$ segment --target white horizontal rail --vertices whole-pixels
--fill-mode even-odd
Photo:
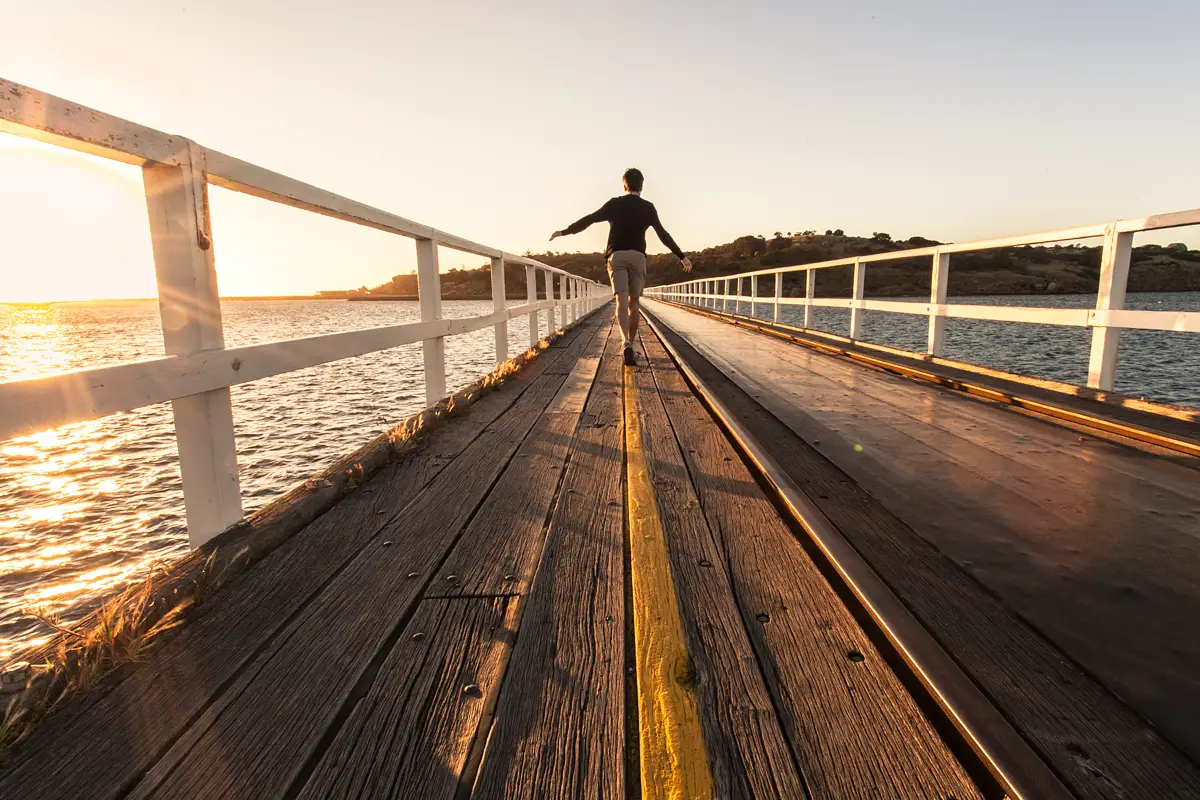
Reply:
[[[811,298],[781,296],[777,298],[759,295],[756,302],[762,305],[787,305],[869,310],[923,316],[933,313],[943,317],[1065,326],[1157,330],[1177,332],[1200,332],[1200,312],[1117,310],[1108,310],[963,304],[934,304],[912,301],[855,300],[848,298]],[[717,294],[694,294],[687,298],[734,302],[738,296]],[[667,299],[683,299],[683,294],[657,293],[653,295]],[[750,304],[750,296],[744,294],[740,299],[742,304]]]
[[[354,223],[413,238],[436,240],[440,246],[486,257],[503,257],[508,264],[532,265],[556,274],[569,275],[564,270],[459,237],[341,196],[197,144],[181,136],[167,134],[16,83],[0,78],[0,131],[139,166],[156,163],[184,167],[198,160],[204,163],[207,181],[214,185]]]
[[[201,351],[191,354],[68,372],[37,378],[0,383],[0,440],[29,435],[45,430],[254,381],[323,364],[424,341],[433,337],[458,335],[490,327],[499,322],[561,305],[553,301],[540,301],[484,316],[414,323],[306,337],[231,348]]]
[[[1109,391],[1114,385],[1120,332],[1125,328],[1200,333],[1200,312],[1125,310],[1124,305],[1134,232],[1200,224],[1200,208],[1178,212],[1023,235],[849,257],[808,264],[774,267],[714,278],[703,278],[647,289],[647,295],[717,310],[738,309],[746,301],[753,311],[760,303],[774,306],[773,320],[778,321],[780,306],[804,306],[804,327],[810,327],[812,307],[843,308],[850,310],[850,339],[859,338],[862,310],[928,316],[929,322],[928,356],[940,357],[944,351],[945,319],[954,318],[1092,328],[1088,386]],[[946,293],[951,254],[1103,237],[1100,283],[1094,308],[1057,308],[947,303]],[[931,284],[930,303],[865,299],[865,268],[872,263],[917,258],[930,258]],[[851,298],[818,298],[814,296],[816,270],[854,266]],[[782,296],[782,276],[800,271],[806,274],[804,297]],[[773,276],[771,295],[758,295],[762,276]],[[744,278],[750,278],[751,295],[743,296],[740,289]]]
[[[936,315],[951,318],[1081,327],[1102,327],[1157,330],[1180,332],[1200,332],[1200,312],[1113,310],[1106,311],[1083,308],[1058,308],[965,304],[935,304],[913,301],[856,300],[849,298],[833,298],[775,297],[758,296],[756,302],[763,305],[779,304],[786,305],[869,310],[923,316]],[[688,298],[734,302],[736,295],[696,294]],[[683,294],[662,293],[654,295],[669,299],[683,299]],[[748,304],[751,297],[742,295],[741,304]]]
[[[434,404],[446,393],[444,338],[493,326],[497,363],[508,357],[508,321],[521,315],[529,318],[531,346],[539,340],[539,312],[546,311],[548,333],[596,309],[612,292],[607,286],[524,256],[511,254],[360,203],[199,145],[184,137],[166,134],[0,78],[0,132],[10,133],[142,167],[167,357],[0,384],[0,440],[164,402],[172,402],[190,541],[197,546],[239,520],[242,516],[229,386],[408,344],[422,342],[427,403]],[[421,322],[225,349],[208,208],[207,185],[211,184],[416,240]],[[445,247],[490,258],[493,313],[466,318],[443,319],[437,248]],[[504,281],[506,263],[525,267],[528,303],[508,308]],[[546,300],[536,301],[539,272],[545,281]]]
[[[1200,333],[1200,312],[1190,312],[1121,310],[1089,310],[1089,326],[1134,329],[1143,329],[1167,331]]]

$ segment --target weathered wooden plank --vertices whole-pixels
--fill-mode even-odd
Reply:
[[[453,797],[461,782],[474,776],[462,774],[470,752],[481,748],[492,716],[485,711],[489,700],[494,704],[507,655],[520,624],[521,606],[515,594],[523,593],[532,578],[551,504],[611,325],[594,338],[501,477],[432,582],[414,618],[401,635],[365,699],[355,708],[330,750],[322,756],[301,797]],[[430,595],[483,595],[449,599]],[[454,609],[474,608],[478,610],[465,614]],[[431,629],[438,633],[428,642]]]
[[[727,375],[897,517],[989,589],[1070,658],[1196,760],[1200,758],[1200,684],[1193,678],[1200,660],[1200,514],[1200,482],[1196,478],[1196,460],[1139,445],[1104,434],[888,374],[769,337],[763,337],[672,310],[685,321],[675,323]]]
[[[651,371],[638,368],[635,377],[644,461],[652,484],[686,636],[692,686],[697,699],[716,797],[728,798],[796,798],[804,796],[803,782],[784,736],[733,594],[725,559],[715,543],[694,490]]]
[[[155,762],[161,753],[214,698],[357,551],[410,503],[413,497],[533,386],[558,379],[547,372],[559,359],[569,358],[574,337],[596,329],[591,322],[568,334],[507,383],[472,406],[468,413],[436,431],[421,451],[383,469],[371,481],[316,520],[197,611],[196,617],[152,654],[144,667],[132,671],[122,682],[112,681],[72,703],[42,724],[0,776],[0,796],[25,797],[87,796],[99,799],[118,796]]]
[[[574,439],[575,430],[611,328],[609,323],[593,340],[525,442],[436,576],[431,591],[434,595],[459,596],[527,593],[539,561],[552,502]]]
[[[399,798],[454,798],[488,698],[500,681],[505,650],[509,649],[516,625],[516,597],[424,599],[387,656],[371,686],[324,755],[298,797],[302,798]]]
[[[355,708],[330,750],[323,756],[300,796],[423,797],[454,796],[461,782],[474,776],[462,774],[471,752],[481,750],[491,717],[484,708],[495,701],[507,654],[520,623],[521,606],[516,597],[531,580],[547,519],[583,405],[575,398],[588,395],[610,326],[606,326],[591,343],[501,477],[432,582],[414,618],[401,635],[365,699]],[[462,632],[455,609],[482,603],[487,615],[467,615],[468,631]],[[490,634],[472,643],[474,622],[483,625]],[[430,598],[431,594],[475,594],[483,597]],[[528,558],[502,555],[515,549]],[[425,650],[444,655],[431,661]],[[447,642],[443,628],[451,628],[452,639]],[[439,633],[426,645],[431,628]],[[522,577],[517,582],[506,574],[514,572]]]
[[[624,567],[623,560],[621,367],[618,336],[611,336],[587,405],[526,608],[472,796],[478,798],[622,798],[625,792],[624,741]]]
[[[687,341],[668,330],[665,334],[756,439],[885,580],[1080,798],[1123,798],[1200,797],[1200,771],[1152,727],[1029,626],[1000,599],[980,585],[779,420],[693,349]]]
[[[390,520],[266,648],[213,705],[208,708],[136,788],[132,796],[177,797],[274,796],[288,789],[338,716],[360,676],[412,612],[416,599],[533,425],[561,386],[564,378],[547,374],[546,379],[535,382],[400,514]],[[591,336],[585,332],[565,348],[564,355],[573,360],[581,354]]]
[[[888,797],[933,798],[982,796],[871,641],[774,509],[706,410],[692,394],[656,339],[646,337],[645,344],[656,383],[686,460],[701,506],[727,563],[742,614],[790,742],[814,798]]]
[[[1149,514],[1153,494],[1169,488],[1171,504],[1194,505],[1200,501],[1200,486],[1193,469],[1157,458],[1132,458],[1129,449],[1089,435],[1081,446],[1077,429],[1042,420],[1034,421],[999,404],[957,393],[941,391],[897,376],[864,371],[861,366],[781,342],[765,340],[767,347],[792,356],[785,365],[811,394],[805,406],[806,420],[816,416],[838,420],[836,430],[851,446],[865,434],[905,437],[899,448],[928,463],[930,450],[959,462],[952,469],[968,469],[981,474],[990,484],[1013,491],[1017,499],[1030,498],[1044,507],[1041,514],[1058,514],[1069,528],[1078,514],[1062,510],[1064,487],[1089,498],[1095,504],[1114,504],[1116,515]],[[1154,523],[1159,526],[1185,525],[1164,515]],[[829,426],[817,424],[810,428],[819,440]],[[1081,453],[1093,457],[1079,464]],[[865,425],[866,419],[888,423]],[[831,452],[823,441],[821,452]],[[1099,482],[1109,484],[1097,492]],[[1111,519],[1109,511],[1097,515]]]

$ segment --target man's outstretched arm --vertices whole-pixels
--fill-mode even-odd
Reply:
[[[668,232],[664,228],[658,216],[657,210],[655,209],[652,224],[652,226],[660,240],[681,262],[685,272],[691,270],[691,262],[686,256]]]
[[[550,238],[551,241],[561,236],[576,234],[584,230],[595,223],[609,220],[609,203],[607,203],[598,210],[583,217],[566,228],[559,231],[555,231]]]

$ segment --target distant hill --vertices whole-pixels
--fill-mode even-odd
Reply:
[[[1098,288],[1101,248],[1071,245],[1010,248],[951,255],[949,295],[1094,293]],[[732,242],[689,254],[694,267],[691,277],[716,277],[768,267],[802,265],[841,258],[932,246],[939,242],[917,236],[898,242],[884,232],[867,237],[846,236],[840,231],[828,231],[823,235],[811,231],[792,235],[777,234],[773,237],[743,236]],[[1176,243],[1168,246],[1148,245],[1133,248],[1128,291],[1200,291],[1200,252]],[[928,256],[869,264],[866,275],[866,295],[875,297],[928,296],[930,289],[930,260]],[[474,269],[454,269],[441,274],[444,298],[490,298],[490,274],[487,266]],[[595,280],[607,281],[601,253],[529,253],[531,258]],[[817,271],[818,296],[846,296],[851,290],[852,266]],[[648,286],[681,281],[685,277],[673,255],[650,256]],[[416,275],[397,275],[390,282],[362,293],[374,295],[417,295]],[[508,297],[525,297],[524,269],[508,269],[506,277]],[[799,275],[784,280],[784,295],[804,295],[803,280]]]

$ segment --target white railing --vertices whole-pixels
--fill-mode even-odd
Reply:
[[[432,405],[446,395],[444,338],[493,326],[497,363],[508,359],[508,319],[528,315],[531,347],[538,343],[538,314],[544,311],[548,330],[566,326],[602,304],[612,292],[607,287],[528,258],[505,253],[371,207],[203,147],[190,140],[141,126],[0,78],[0,131],[143,167],[166,357],[0,384],[0,441],[167,401],[172,403],[190,544],[198,546],[243,518],[229,386],[415,342],[422,342],[427,403]],[[206,189],[210,184],[415,239],[421,322],[225,349]],[[493,313],[464,319],[442,319],[438,246],[491,258]],[[525,266],[527,295],[524,305],[507,307],[503,272],[507,263]],[[538,283],[543,282],[546,300],[538,301]]]
[[[781,305],[804,306],[803,328],[811,328],[813,307],[849,308],[850,312],[849,339],[859,340],[864,310],[928,316],[928,356],[943,356],[946,318],[959,318],[1086,327],[1093,328],[1087,386],[1111,392],[1115,378],[1120,331],[1126,328],[1200,333],[1200,312],[1143,311],[1123,309],[1134,233],[1200,224],[1200,209],[1193,210],[1004,238],[918,248],[832,260],[817,263],[771,268],[712,278],[702,278],[645,290],[648,296],[723,311],[748,301],[754,317],[759,304],[773,306],[775,322],[779,322]],[[947,289],[951,254],[1076,240],[1103,236],[1100,281],[1095,308],[1034,308],[947,303]],[[930,303],[864,299],[866,267],[870,262],[930,257],[932,275]],[[818,298],[814,296],[816,270],[853,265],[851,298]],[[782,296],[783,274],[805,272],[805,297]],[[758,294],[759,277],[772,275],[773,293],[765,297]],[[749,278],[749,295],[742,295],[742,282]]]

